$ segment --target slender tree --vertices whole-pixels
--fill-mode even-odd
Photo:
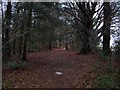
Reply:
[[[32,8],[33,2],[29,3],[28,4],[29,9],[27,11],[26,9],[26,14],[28,17],[26,25],[27,28],[24,30],[26,30],[26,34],[24,36],[24,40],[23,49],[23,53],[22,58],[23,60],[27,60],[26,56],[27,50],[27,44],[28,40],[27,42],[28,38],[29,37],[30,37],[31,24],[32,20]]]
[[[6,56],[4,57],[8,57],[6,58],[10,57],[10,44],[9,39],[10,41],[9,35],[11,22],[11,9],[12,5],[11,7],[11,2],[8,2],[7,5],[7,9],[5,13],[5,20],[6,28],[4,34],[5,32],[5,39],[4,37],[5,42],[3,46],[5,47],[3,47],[4,51],[3,49],[4,54],[2,54]]]

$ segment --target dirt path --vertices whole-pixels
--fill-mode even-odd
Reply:
[[[10,83],[11,87],[26,88],[32,88],[36,87],[41,88],[83,88],[87,86],[88,88],[88,86],[92,87],[92,82],[90,81],[94,78],[93,74],[89,73],[90,70],[96,59],[96,55],[95,54],[81,55],[77,55],[74,51],[70,51],[55,49],[57,50],[38,52],[30,53],[27,55],[28,63],[28,67],[24,70],[18,70],[14,71],[8,70],[3,73],[3,78],[4,76],[3,83]],[[55,73],[56,71],[60,71],[64,74],[62,75],[56,75]],[[91,80],[88,79],[90,78]]]

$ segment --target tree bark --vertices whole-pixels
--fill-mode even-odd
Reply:
[[[111,17],[111,12],[110,3],[108,2],[104,2],[104,19],[103,32],[102,31],[103,35],[103,52],[107,55],[109,55],[110,51],[110,31]]]
[[[89,29],[85,27],[83,27],[82,31],[82,35],[81,39],[82,43],[82,48],[80,53],[83,54],[87,54],[90,50],[89,40],[90,34],[89,33]]]
[[[4,31],[5,27],[5,20],[3,19],[4,17],[3,4],[3,2],[1,2],[1,8],[2,20],[2,45],[6,44],[5,43],[5,29]]]
[[[30,35],[31,26],[32,18],[31,19],[32,15],[32,7],[31,9],[33,2],[29,3],[29,9],[27,11],[29,12],[27,13],[28,17],[26,27],[28,28],[25,29],[26,33],[24,36],[24,39],[23,52],[22,58],[25,62],[27,60],[26,56],[27,50],[27,46],[28,42],[27,44],[28,40],[27,42],[28,38],[29,36],[30,38],[29,34]]]
[[[20,32],[20,36],[19,40],[20,38],[19,43],[19,57],[21,57],[22,52],[22,48],[23,42],[22,44],[23,38],[22,34],[23,34],[24,25],[22,24]]]
[[[66,42],[66,50],[68,50],[68,42]]]
[[[9,39],[10,41],[9,34],[11,21],[11,2],[8,2],[7,6],[7,10],[5,14],[6,22],[5,36],[4,41],[5,39],[4,52],[5,57],[9,58],[10,56],[10,46]]]
[[[16,40],[14,40],[13,43],[13,55],[15,55],[16,51],[15,53],[16,45]]]
[[[52,48],[52,45],[50,44],[52,44],[50,39],[49,42],[49,50],[53,49]]]
[[[27,48],[27,34],[25,34],[24,38],[23,51],[22,60],[25,61],[27,60],[26,56]]]

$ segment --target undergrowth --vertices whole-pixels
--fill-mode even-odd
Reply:
[[[11,61],[9,62],[8,63],[8,67],[13,70],[21,69],[25,69],[27,65],[26,61],[18,61],[20,62],[15,61]]]
[[[110,55],[104,55],[106,54],[100,51],[98,55],[99,55],[99,60],[98,58],[97,64],[98,65],[94,66],[94,71],[96,74],[95,83],[95,87],[98,88],[118,88],[119,87],[118,80],[118,67],[116,67],[113,65],[115,62],[112,58],[112,54]]]
[[[118,80],[115,78],[116,77],[105,75],[101,75],[103,76],[97,76],[95,83],[97,88],[118,88],[118,85],[116,81]]]

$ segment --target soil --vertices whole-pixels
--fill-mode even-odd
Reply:
[[[5,87],[19,88],[88,88],[93,87],[93,81],[95,77],[94,75],[95,74],[90,72],[92,67],[96,62],[97,58],[97,55],[92,53],[90,54],[76,54],[76,52],[74,51],[65,50],[57,49],[53,49],[55,50],[47,51],[35,52],[27,53],[27,67],[24,69],[16,70],[4,69],[3,72],[3,83]],[[58,75],[56,74],[57,71],[64,73],[60,75]]]

